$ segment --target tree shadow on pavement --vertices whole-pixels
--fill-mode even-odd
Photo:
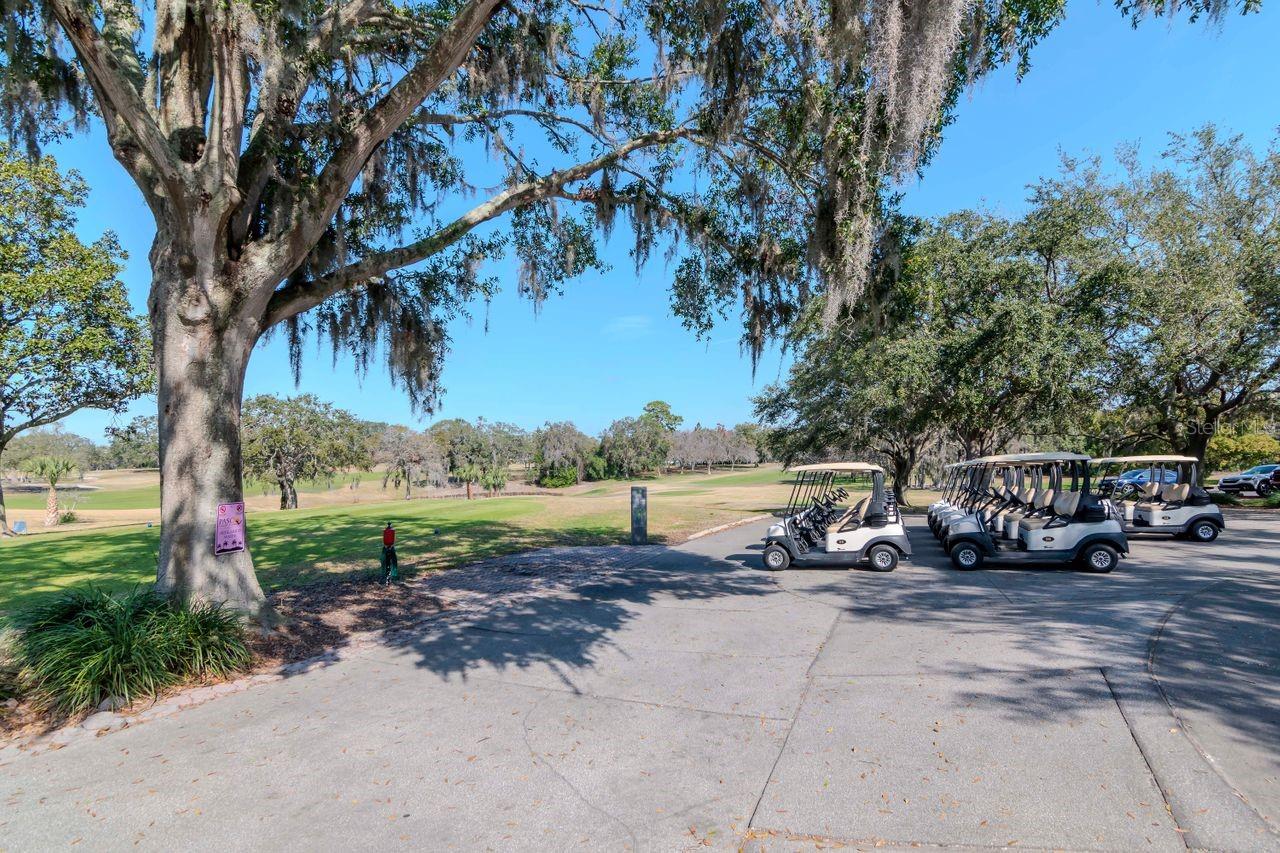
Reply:
[[[412,655],[417,665],[445,677],[546,667],[571,686],[571,672],[595,665],[603,649],[614,647],[610,638],[639,615],[641,606],[667,602],[677,606],[700,602],[711,605],[737,599],[763,606],[763,597],[778,593],[774,580],[764,572],[744,571],[725,562],[660,546],[632,548],[617,547],[549,549],[495,559],[425,577],[420,584],[452,607],[444,616],[387,636],[390,646]]]
[[[968,573],[953,569],[946,555],[920,521],[909,522],[914,558],[889,575],[835,571],[785,572],[780,579],[788,592],[840,608],[862,636],[890,637],[917,634],[924,639],[915,665],[918,672],[972,673],[1117,667],[1145,670],[1149,661],[1173,702],[1198,709],[1232,730],[1241,743],[1280,744],[1280,519],[1237,519],[1214,545],[1157,539],[1133,540],[1131,555],[1109,576],[1053,567],[993,568]],[[1022,719],[1072,715],[1077,679],[1055,684],[1051,678],[1012,679],[999,696],[976,692],[971,696]],[[759,553],[748,549],[727,558],[743,566],[758,565]],[[951,648],[958,643],[970,648],[967,657]]]

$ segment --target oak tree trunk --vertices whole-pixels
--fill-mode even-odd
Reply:
[[[161,246],[159,239],[152,253],[153,272],[160,280],[153,288],[151,308],[157,379],[161,484],[161,528],[157,590],[191,599],[211,600],[256,613],[264,597],[255,575],[250,549],[214,556],[218,505],[243,502],[240,420],[244,375],[257,331],[227,318],[235,314],[221,301],[237,291],[227,265],[196,254],[199,250]]]
[[[915,466],[915,454],[892,454],[890,457],[894,478],[892,489],[896,501],[900,507],[908,505],[906,498],[910,484],[911,475]]]
[[[1197,467],[1199,483],[1203,484],[1205,478],[1209,473],[1205,462],[1208,444],[1212,436],[1212,428],[1191,429],[1183,436],[1181,441],[1174,443],[1175,452],[1184,455],[1194,457],[1201,461]]]
[[[296,488],[292,480],[280,479],[278,482],[281,496],[280,501],[280,506],[281,510],[298,509],[298,501]]]

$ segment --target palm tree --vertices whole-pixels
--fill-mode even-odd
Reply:
[[[57,494],[57,483],[77,468],[76,462],[69,457],[53,456],[42,456],[29,459],[23,467],[27,472],[48,484],[46,507],[45,527],[58,526],[60,519],[60,515]]]

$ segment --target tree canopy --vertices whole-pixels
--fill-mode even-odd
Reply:
[[[423,483],[439,486],[445,484],[447,473],[446,464],[440,445],[432,436],[401,425],[391,425],[379,435],[373,459],[384,467],[384,487],[390,481],[398,488],[403,482],[406,499],[410,498],[414,484]]]
[[[1013,443],[1086,449],[1097,452],[1172,451],[1206,458],[1206,445],[1230,418],[1276,410],[1280,381],[1280,144],[1256,152],[1207,126],[1188,137],[1175,136],[1156,167],[1143,167],[1132,148],[1120,151],[1121,176],[1108,174],[1097,159],[1066,158],[1060,172],[1033,185],[1027,214],[1014,222],[982,211],[964,211],[929,222],[903,223],[895,249],[881,258],[877,298],[852,314],[850,324],[833,332],[814,322],[796,327],[801,350],[785,384],[769,388],[757,401],[757,413],[774,427],[770,439],[783,460],[863,452],[883,455],[904,483],[924,449],[943,440],[962,458],[997,452]],[[1213,455],[1229,455],[1225,437]]]
[[[321,401],[313,395],[306,394],[284,399],[274,395],[260,395],[246,401],[242,422],[245,472],[248,476],[274,479],[281,492],[281,509],[296,509],[298,505],[296,485],[298,480],[329,478],[347,468],[368,467],[370,463],[363,425],[350,413]]]
[[[1063,18],[1066,0],[869,0],[855,3],[628,0],[615,7],[579,0],[354,0],[305,4],[18,0],[0,9],[0,120],[33,151],[49,135],[99,117],[113,151],[155,216],[150,305],[156,354],[163,492],[158,581],[162,589],[256,606],[263,600],[249,553],[207,554],[219,503],[241,499],[239,421],[244,371],[256,341],[278,329],[287,337],[297,371],[304,340],[317,336],[364,368],[381,354],[415,406],[430,409],[438,397],[447,319],[496,287],[482,263],[508,251],[519,261],[519,290],[536,302],[601,262],[597,244],[620,219],[629,224],[637,266],[659,247],[673,260],[672,310],[699,333],[737,305],[752,354],[794,320],[811,294],[825,292],[828,325],[860,295],[884,232],[882,211],[890,185],[929,157],[966,84],[1007,60],[1027,70],[1031,48]],[[1166,0],[1156,6],[1219,18],[1234,4],[1225,0]],[[1152,6],[1122,3],[1121,10],[1136,20]],[[484,226],[507,216],[505,234]]]
[[[108,233],[92,244],[84,244],[75,234],[76,210],[84,205],[87,187],[76,172],[61,173],[51,157],[29,160],[0,143],[0,454],[23,431],[52,424],[83,408],[119,410],[132,398],[149,390],[153,380],[147,323],[133,312],[123,283],[117,277],[124,257],[113,234]],[[0,490],[0,534],[8,532]]]
[[[108,446],[105,451],[105,460],[113,468],[157,468],[159,464],[159,441],[157,416],[138,415],[123,426],[112,426],[107,429]]]

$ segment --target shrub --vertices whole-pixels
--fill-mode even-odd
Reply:
[[[597,481],[605,479],[608,473],[608,466],[604,457],[597,453],[595,453],[588,457],[585,463],[585,475],[584,479],[588,481]]]
[[[0,703],[12,698],[17,698],[20,694],[18,679],[19,668],[13,654],[14,634],[11,630],[3,629],[0,633]]]
[[[1280,456],[1280,441],[1267,433],[1248,433],[1237,435],[1217,433],[1210,440],[1206,454],[1206,467],[1210,470],[1240,470],[1271,461]]]
[[[540,472],[538,479],[538,485],[547,488],[561,488],[575,485],[578,481],[576,466],[568,465],[567,466],[551,467]]]
[[[25,615],[15,645],[15,656],[21,667],[21,679],[39,701],[56,712],[73,713],[90,709],[109,697],[118,697],[130,702],[195,678],[223,677],[247,667],[251,659],[237,615],[217,605],[183,603],[141,588],[117,597],[97,589],[70,591]]]
[[[1215,504],[1229,506],[1242,506],[1241,499],[1235,495],[1225,492],[1217,491],[1208,492],[1210,498]]]

